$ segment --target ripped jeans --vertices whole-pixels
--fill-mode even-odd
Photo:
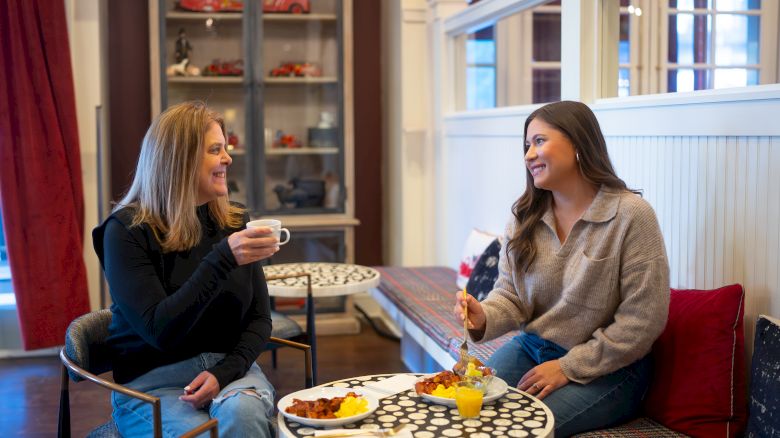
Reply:
[[[208,405],[202,409],[195,409],[189,404],[179,400],[184,388],[199,374],[222,360],[225,354],[211,353],[202,353],[190,359],[156,368],[126,384],[127,387],[159,397],[161,402],[163,437],[176,437],[212,418],[216,418],[219,423],[219,435],[226,437],[271,437],[275,435],[271,423],[274,407],[274,390],[256,363],[252,364],[245,376],[232,382],[220,391],[216,398]],[[113,418],[121,434],[126,437],[149,436],[153,435],[152,410],[151,405],[119,393],[112,392]]]

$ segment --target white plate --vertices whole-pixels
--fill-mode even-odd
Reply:
[[[506,382],[495,375],[488,386],[488,390],[483,397],[483,403],[488,403],[496,400],[502,397],[508,390],[508,386]],[[420,397],[435,403],[445,405],[451,407],[456,407],[455,398],[448,398],[440,397],[425,393],[420,393]],[[436,374],[432,374],[421,377],[420,380],[434,376]]]
[[[278,411],[289,420],[309,426],[322,427],[334,427],[352,423],[367,417],[373,413],[379,406],[379,400],[369,394],[362,394],[359,389],[347,388],[323,387],[317,387],[299,391],[289,394],[281,399],[277,404]],[[311,401],[322,398],[344,397],[347,393],[352,391],[360,395],[368,401],[368,411],[364,413],[348,417],[333,419],[317,419],[301,417],[286,412],[284,409],[292,405],[294,399],[307,400]]]

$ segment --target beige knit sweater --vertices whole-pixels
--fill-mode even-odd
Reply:
[[[534,333],[569,350],[559,361],[563,371],[571,381],[585,383],[619,369],[645,356],[665,326],[670,298],[669,269],[662,235],[652,207],[639,196],[628,192],[618,192],[602,187],[589,208],[575,224],[565,242],[561,244],[555,232],[555,222],[552,210],[548,209],[534,235],[537,252],[536,259],[525,275],[512,269],[513,255],[507,253],[506,244],[500,253],[499,276],[492,291],[482,304],[488,320],[484,335],[472,331],[472,337],[481,342],[493,339],[511,330],[518,329]],[[506,230],[506,241],[514,235],[516,223],[513,216]]]

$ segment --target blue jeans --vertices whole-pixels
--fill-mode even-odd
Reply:
[[[555,420],[555,437],[564,437],[590,430],[603,428],[622,423],[636,417],[650,383],[651,371],[650,355],[610,374],[597,378],[586,385],[571,382],[548,395],[543,401],[553,413]],[[521,333],[502,346],[488,361],[487,365],[496,369],[498,376],[512,386],[516,386],[522,376],[532,368],[544,362],[557,359],[568,353],[565,349],[532,333]]]
[[[163,437],[176,437],[212,418],[216,418],[219,423],[219,435],[227,437],[273,437],[274,433],[271,423],[274,406],[274,390],[256,363],[251,366],[245,376],[232,382],[220,391],[216,398],[208,405],[202,409],[195,409],[189,404],[179,400],[184,388],[201,372],[213,366],[223,358],[224,354],[210,353],[202,353],[190,359],[156,368],[126,384],[127,387],[159,397],[161,402]],[[119,393],[112,392],[113,418],[121,434],[128,437],[145,436],[152,436],[153,430],[151,405]]]

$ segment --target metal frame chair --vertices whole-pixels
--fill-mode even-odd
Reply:
[[[83,315],[72,322],[67,329],[65,346],[59,351],[62,364],[58,433],[58,437],[71,437],[70,416],[69,383],[71,379],[75,382],[88,380],[107,389],[119,392],[152,405],[154,438],[162,437],[161,407],[159,398],[142,392],[136,391],[101,377],[98,375],[112,370],[105,341],[108,335],[108,327],[111,320],[111,310],[103,309]],[[313,380],[311,346],[301,343],[272,337],[268,342],[303,350],[305,360],[305,383],[309,388]],[[186,438],[195,437],[209,430],[211,438],[218,437],[217,419],[211,419],[181,436]],[[105,424],[92,432],[104,428]],[[108,431],[116,429],[108,427]]]

